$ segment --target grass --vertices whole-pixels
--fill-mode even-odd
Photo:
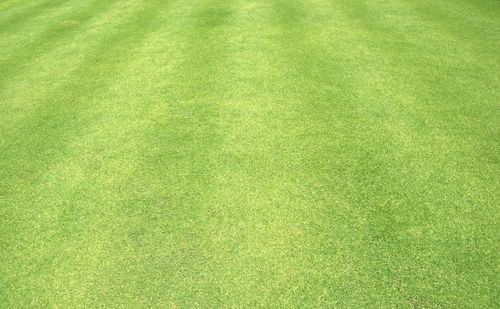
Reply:
[[[494,308],[499,306],[500,85],[500,3],[496,0],[268,0],[124,0],[0,0],[0,303],[3,308],[82,307],[291,307]]]

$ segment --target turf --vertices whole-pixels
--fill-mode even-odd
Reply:
[[[189,0],[0,0],[0,302],[2,308],[197,307],[495,308],[499,306],[500,164],[500,2],[496,0]]]

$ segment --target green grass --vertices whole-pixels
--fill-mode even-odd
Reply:
[[[220,307],[493,308],[500,306],[500,199],[500,2],[496,0],[129,0],[0,0],[0,308]]]

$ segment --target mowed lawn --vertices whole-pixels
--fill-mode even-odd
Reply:
[[[323,308],[498,308],[500,295],[500,1],[493,0],[0,0],[0,308],[145,308],[242,307]]]

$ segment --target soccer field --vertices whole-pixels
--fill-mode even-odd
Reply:
[[[362,308],[498,308],[500,293],[500,0],[10,0],[0,0],[0,308],[191,308],[195,307]]]

